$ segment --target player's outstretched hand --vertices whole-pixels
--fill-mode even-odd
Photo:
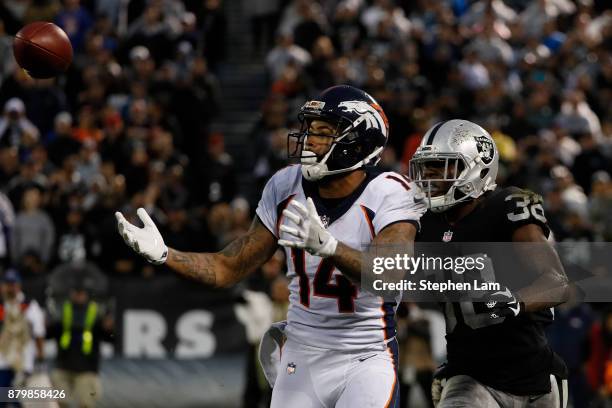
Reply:
[[[311,198],[307,198],[306,206],[296,200],[292,200],[290,204],[295,212],[285,209],[282,214],[296,226],[282,225],[279,230],[286,233],[295,239],[291,240],[280,239],[277,244],[288,247],[304,249],[314,255],[322,257],[328,257],[334,255],[338,242],[327,230],[323,224],[316,210],[314,203]]]
[[[154,264],[162,264],[166,261],[168,254],[168,249],[164,242],[162,237],[153,221],[144,208],[137,209],[137,215],[145,226],[141,228],[132,224],[126,220],[121,212],[116,212],[115,215],[117,220],[119,233],[123,238],[127,245],[150,262]]]

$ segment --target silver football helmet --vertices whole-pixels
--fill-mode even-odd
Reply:
[[[494,141],[489,133],[478,125],[467,120],[455,119],[436,124],[426,132],[420,145],[410,162],[410,177],[420,188],[425,198],[428,208],[435,212],[443,212],[463,201],[479,197],[485,192],[496,188],[495,182],[498,170],[498,151]]]

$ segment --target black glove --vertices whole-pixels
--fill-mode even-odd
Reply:
[[[525,310],[525,304],[518,299],[516,295],[511,292],[508,288],[504,287],[501,290],[485,294],[481,299],[474,302],[474,309],[476,313],[488,313],[490,318],[494,320],[507,317],[516,317]]]

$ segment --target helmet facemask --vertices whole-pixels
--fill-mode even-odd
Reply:
[[[416,153],[410,163],[410,168],[409,173],[411,178],[423,193],[426,205],[432,212],[443,212],[459,203],[469,199],[474,190],[468,177],[470,167],[467,161],[463,155],[459,153],[429,154]]]
[[[288,133],[288,158],[300,158],[302,166],[302,172],[305,178],[310,181],[316,181],[328,176],[348,172],[359,168],[375,159],[374,165],[378,160],[383,147],[377,148],[370,154],[355,163],[354,156],[361,157],[360,153],[364,146],[358,142],[356,126],[360,123],[353,123],[341,117],[337,118],[330,115],[308,115],[301,113],[298,117],[301,124],[300,130]],[[324,154],[317,154],[307,149],[308,138],[313,136],[331,138],[329,148]],[[335,130],[331,133],[316,133],[311,130],[314,120],[325,122]]]

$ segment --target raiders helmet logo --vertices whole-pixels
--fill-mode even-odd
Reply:
[[[324,227],[327,228],[329,225],[330,217],[328,215],[322,214],[324,215],[320,215],[320,219]]]
[[[484,136],[475,137],[476,145],[477,145],[477,149],[482,160],[485,164],[489,164],[493,160],[494,154],[494,150],[495,148],[493,142]]]

